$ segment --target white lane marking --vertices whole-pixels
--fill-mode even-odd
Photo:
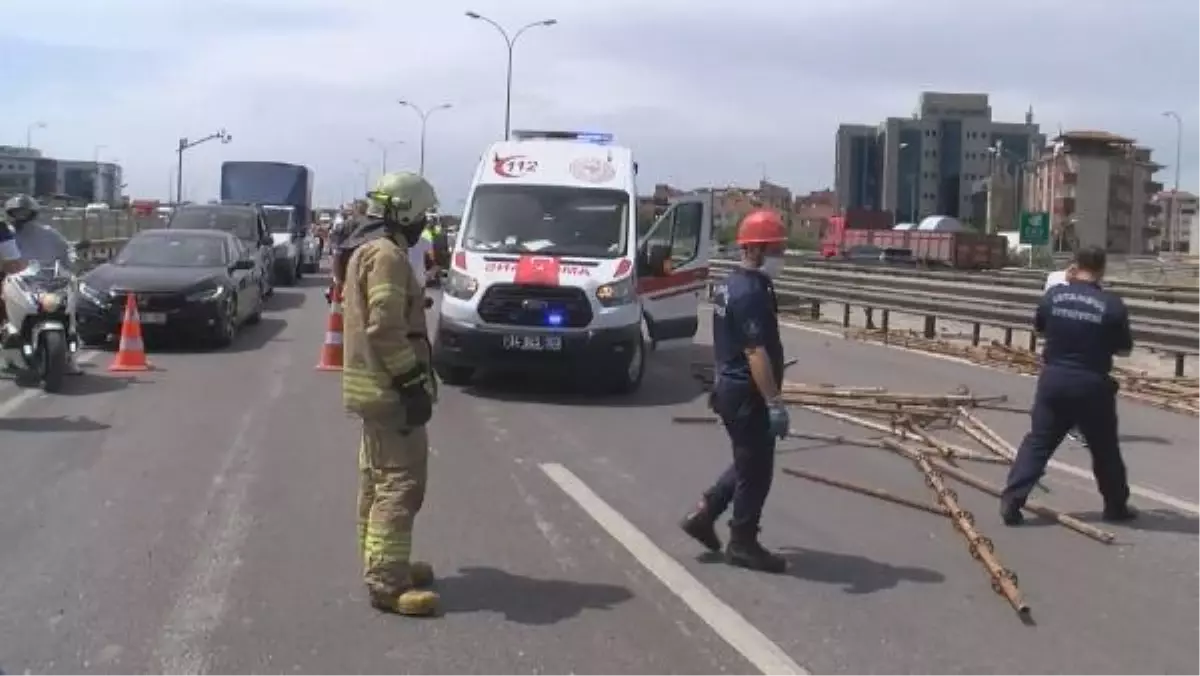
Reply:
[[[1200,514],[1200,503],[1192,502],[1142,485],[1130,484],[1130,492],[1134,495],[1160,503],[1195,515]],[[923,357],[945,360],[979,368],[1001,371],[1005,370],[979,364],[962,358],[947,355],[935,354],[894,345],[884,345],[872,343],[859,343],[865,345],[895,349]],[[1090,470],[1056,460],[1051,460],[1049,464],[1050,468],[1090,481],[1095,480]],[[780,321],[780,325],[791,329],[811,332],[841,338],[845,338],[842,334],[820,328]],[[1036,377],[1028,374],[1014,373],[1012,374],[1031,379]]]
[[[244,512],[254,474],[253,457],[258,447],[248,439],[257,415],[282,395],[284,375],[291,363],[290,351],[278,351],[279,357],[272,365],[267,397],[245,414],[238,423],[233,441],[224,453],[218,470],[194,523],[201,545],[184,579],[185,583],[159,635],[154,652],[163,674],[200,674],[208,671],[210,657],[207,642],[224,617],[228,593],[235,571],[241,563],[240,552],[247,537],[252,518]]]
[[[789,655],[732,608],[717,597],[682,566],[659,548],[642,532],[596,494],[570,470],[558,463],[541,463],[542,471],[642,565],[659,580],[734,649],[764,674],[809,674],[806,670],[792,660]]]
[[[48,395],[44,392],[38,389],[26,389],[5,400],[0,403],[0,416],[9,415],[26,403],[36,398],[41,398],[55,395]],[[95,351],[87,351],[80,353],[77,357],[77,363],[82,364],[89,363],[102,353]],[[69,376],[69,378],[75,378],[79,376]],[[66,387],[70,387],[69,380]]]

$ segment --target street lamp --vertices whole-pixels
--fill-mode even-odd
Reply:
[[[374,145],[381,151],[381,174],[387,174],[387,166],[388,148],[394,146],[402,145],[405,141],[395,141],[387,142],[381,141],[373,137],[369,137],[367,140],[370,144]]]
[[[363,196],[370,192],[369,181],[369,177],[370,171],[367,163],[360,159],[354,159],[353,162],[359,169],[363,183]]]
[[[186,150],[209,141],[218,140],[223,144],[227,144],[232,141],[232,137],[223,127],[215,132],[209,135],[199,139],[189,141],[188,137],[183,137],[179,138],[176,151],[177,155],[176,186],[176,204],[182,204],[183,170],[183,155]]]
[[[36,129],[43,129],[47,128],[47,123],[43,121],[36,121],[27,125],[26,142],[26,149],[32,149],[32,141],[33,131]]]
[[[541,26],[548,27],[556,25],[557,19],[548,19],[529,23],[523,26],[510,36],[508,32],[497,22],[474,11],[466,11],[466,16],[470,18],[483,21],[493,26],[502,36],[506,42],[507,52],[506,88],[505,109],[505,140],[509,140],[511,129],[511,104],[513,57],[514,46],[517,40],[528,29]]]
[[[1177,202],[1180,185],[1181,157],[1182,147],[1182,118],[1176,111],[1165,111],[1162,116],[1174,118],[1177,128],[1174,186],[1174,190],[1170,202],[1170,216],[1168,220],[1167,239],[1168,251],[1173,253],[1175,246],[1174,230],[1178,227]]]
[[[419,175],[424,176],[425,161],[427,120],[430,115],[437,111],[451,108],[451,104],[445,103],[435,106],[427,111],[407,100],[398,100],[399,105],[413,109],[419,116],[421,120],[420,137],[419,162]]]
[[[918,202],[918,181],[920,173],[920,163],[918,159],[914,173],[910,176],[911,188],[910,219],[911,223],[916,224],[919,215]],[[915,148],[905,141],[899,144],[900,151],[910,147],[915,153]]]

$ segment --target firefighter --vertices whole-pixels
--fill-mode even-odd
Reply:
[[[359,540],[364,562],[364,578],[373,608],[411,616],[436,614],[439,597],[427,587],[434,581],[430,565],[410,560],[414,519],[422,505],[426,486],[428,451],[427,429],[436,397],[436,383],[430,367],[431,351],[425,321],[424,290],[408,260],[407,249],[421,236],[425,212],[437,202],[433,187],[414,173],[393,173],[382,176],[370,194],[366,221],[359,223],[341,244],[345,269],[338,272],[343,284],[344,340],[343,399],[346,409],[363,420],[360,450]]]
[[[1024,522],[1021,510],[1033,488],[1044,473],[1048,463],[1070,428],[1078,427],[1092,456],[1094,477],[1104,502],[1103,518],[1108,521],[1126,521],[1136,517],[1136,512],[1128,504],[1130,494],[1126,469],[1119,447],[1116,397],[1118,386],[1111,376],[1114,355],[1127,355],[1133,347],[1128,311],[1120,297],[1099,287],[1106,268],[1106,252],[1100,247],[1088,247],[1077,251],[1067,275],[1068,283],[1050,288],[1038,305],[1034,322],[1036,331],[1044,335],[1043,365],[1036,385],[1030,428],[1019,449],[1000,500],[1000,517],[1010,526]]]
[[[780,398],[784,361],[777,317],[777,305],[772,279],[782,268],[787,231],[777,212],[761,209],[749,213],[739,225],[736,240],[742,252],[741,265],[714,287],[713,341],[715,361],[715,380],[709,404],[724,425],[732,445],[733,462],[704,495],[696,510],[684,518],[680,527],[712,552],[720,551],[722,545],[715,531],[715,522],[732,503],[733,511],[725,557],[730,564],[777,574],[786,570],[786,560],[764,548],[758,540],[759,522],[772,483],[776,439],[786,437],[789,427],[789,413]]]

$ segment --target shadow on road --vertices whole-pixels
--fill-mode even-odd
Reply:
[[[1117,436],[1121,443],[1146,443],[1160,445],[1171,445],[1173,441],[1164,437],[1155,435],[1129,434],[1121,434]]]
[[[456,575],[440,579],[437,585],[446,614],[489,611],[503,614],[507,621],[528,625],[551,625],[576,616],[586,609],[605,610],[634,597],[628,589],[615,585],[531,578],[488,567],[467,567],[459,569]]]
[[[25,432],[88,432],[104,430],[112,428],[109,424],[98,422],[86,417],[67,418],[65,415],[55,417],[10,417],[0,418],[0,431]]]
[[[927,584],[944,582],[945,578],[942,573],[928,568],[909,566],[896,566],[861,556],[786,546],[777,552],[788,561],[788,569],[785,574],[798,579],[841,586],[844,593],[858,595],[873,593],[897,587],[902,581]],[[698,560],[705,563],[723,563],[723,558],[718,554],[705,553]]]
[[[288,287],[286,288],[277,288],[273,296],[265,301],[264,309],[269,312],[275,312],[292,310],[301,307],[305,303],[307,296],[303,291],[295,287]]]
[[[1200,518],[1194,515],[1185,514],[1165,509],[1143,509],[1136,520],[1118,524],[1122,527],[1137,531],[1188,534],[1195,536],[1200,535]],[[1106,525],[1102,518],[1102,513],[1098,511],[1073,512],[1069,515],[1086,523],[1092,523]],[[1051,521],[1039,518],[1028,522],[1030,525],[1043,526],[1056,525]]]
[[[542,374],[492,371],[482,372],[472,385],[463,389],[470,396],[505,401],[518,401],[570,406],[627,407],[671,406],[691,402],[703,394],[703,386],[692,376],[691,363],[697,359],[711,360],[711,350],[708,346],[695,345],[649,356],[643,381],[638,391],[629,395],[608,395],[595,392],[593,381],[579,374],[569,365],[564,365],[562,372]]]

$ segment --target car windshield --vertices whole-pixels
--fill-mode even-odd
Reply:
[[[476,188],[464,230],[464,249],[471,251],[508,253],[538,253],[546,255],[616,258],[626,253],[630,198],[627,193],[618,190],[536,185],[489,185]]]
[[[286,209],[264,208],[265,219],[270,233],[285,234],[291,233],[291,209]]]
[[[221,239],[215,236],[154,234],[135,237],[127,243],[115,260],[116,265],[138,267],[220,267],[227,263],[225,248]]]
[[[169,228],[182,229],[218,230],[230,233],[245,241],[254,242],[258,241],[257,222],[253,210],[242,208],[216,207],[183,208],[176,210],[168,225]]]

